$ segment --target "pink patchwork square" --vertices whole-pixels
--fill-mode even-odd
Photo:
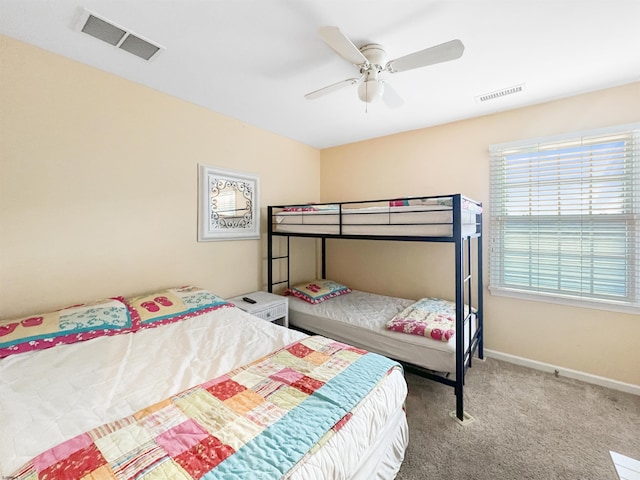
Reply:
[[[224,375],[217,378],[210,380],[206,382],[201,385],[201,388],[208,390],[209,388],[224,382],[230,379],[229,375]]]
[[[88,473],[96,470],[102,466],[107,464],[107,462],[98,449],[94,443],[70,454],[62,460],[39,472],[39,478],[46,479],[58,479],[62,480],[71,479],[79,479],[83,477]]]
[[[206,438],[209,434],[193,420],[189,419],[159,435],[154,439],[158,444],[163,447],[170,456],[174,458],[186,451]]]
[[[224,381],[209,387],[205,389],[220,400],[223,401],[245,390],[247,388],[231,379],[228,379]]]
[[[33,459],[33,463],[37,471],[42,471],[53,465],[61,460],[65,459],[74,453],[91,445],[93,441],[89,435],[86,433],[77,436],[46,451],[37,456]]]
[[[296,356],[296,357],[303,358],[314,351],[308,347],[300,343],[297,343],[285,349],[287,350],[292,354]]]
[[[174,459],[192,478],[197,479],[202,477],[229,456],[235,452],[231,446],[224,444],[218,439],[212,436],[208,436],[200,442]]]
[[[295,382],[304,376],[303,374],[290,368],[285,368],[274,374],[270,375],[270,378],[280,381],[286,384],[291,384]]]
[[[301,376],[303,377],[290,385],[296,388],[301,391],[310,395],[315,391],[324,385],[325,383],[307,376]]]

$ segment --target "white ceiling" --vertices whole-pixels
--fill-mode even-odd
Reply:
[[[323,148],[525,106],[640,80],[640,0],[223,0],[0,0],[0,32],[18,39],[314,147]],[[390,109],[382,103],[364,104],[358,99],[355,85],[316,100],[306,100],[303,96],[310,91],[359,74],[355,67],[337,55],[316,35],[319,26],[336,25],[357,45],[380,43],[392,59],[457,38],[466,45],[461,59],[384,77],[406,101],[402,108]],[[149,63],[78,31],[75,27],[83,7],[167,48]],[[479,95],[524,83],[523,92],[480,104],[474,99]]]

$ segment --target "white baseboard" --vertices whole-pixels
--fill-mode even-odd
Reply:
[[[637,395],[640,395],[640,386],[622,382],[607,378],[587,373],[545,363],[488,349],[484,349],[484,354],[489,357],[515,364],[555,374],[561,376],[578,380]]]

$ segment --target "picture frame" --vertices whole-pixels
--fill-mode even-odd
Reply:
[[[259,177],[257,175],[199,164],[198,171],[198,242],[234,240],[260,239],[260,231]]]

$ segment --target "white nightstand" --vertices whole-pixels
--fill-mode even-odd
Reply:
[[[248,313],[268,321],[273,322],[288,328],[289,324],[288,319],[288,298],[283,296],[278,295],[262,291],[258,291],[227,299],[227,300],[235,305],[242,310]],[[243,300],[243,297],[247,297],[256,301],[254,305]]]

